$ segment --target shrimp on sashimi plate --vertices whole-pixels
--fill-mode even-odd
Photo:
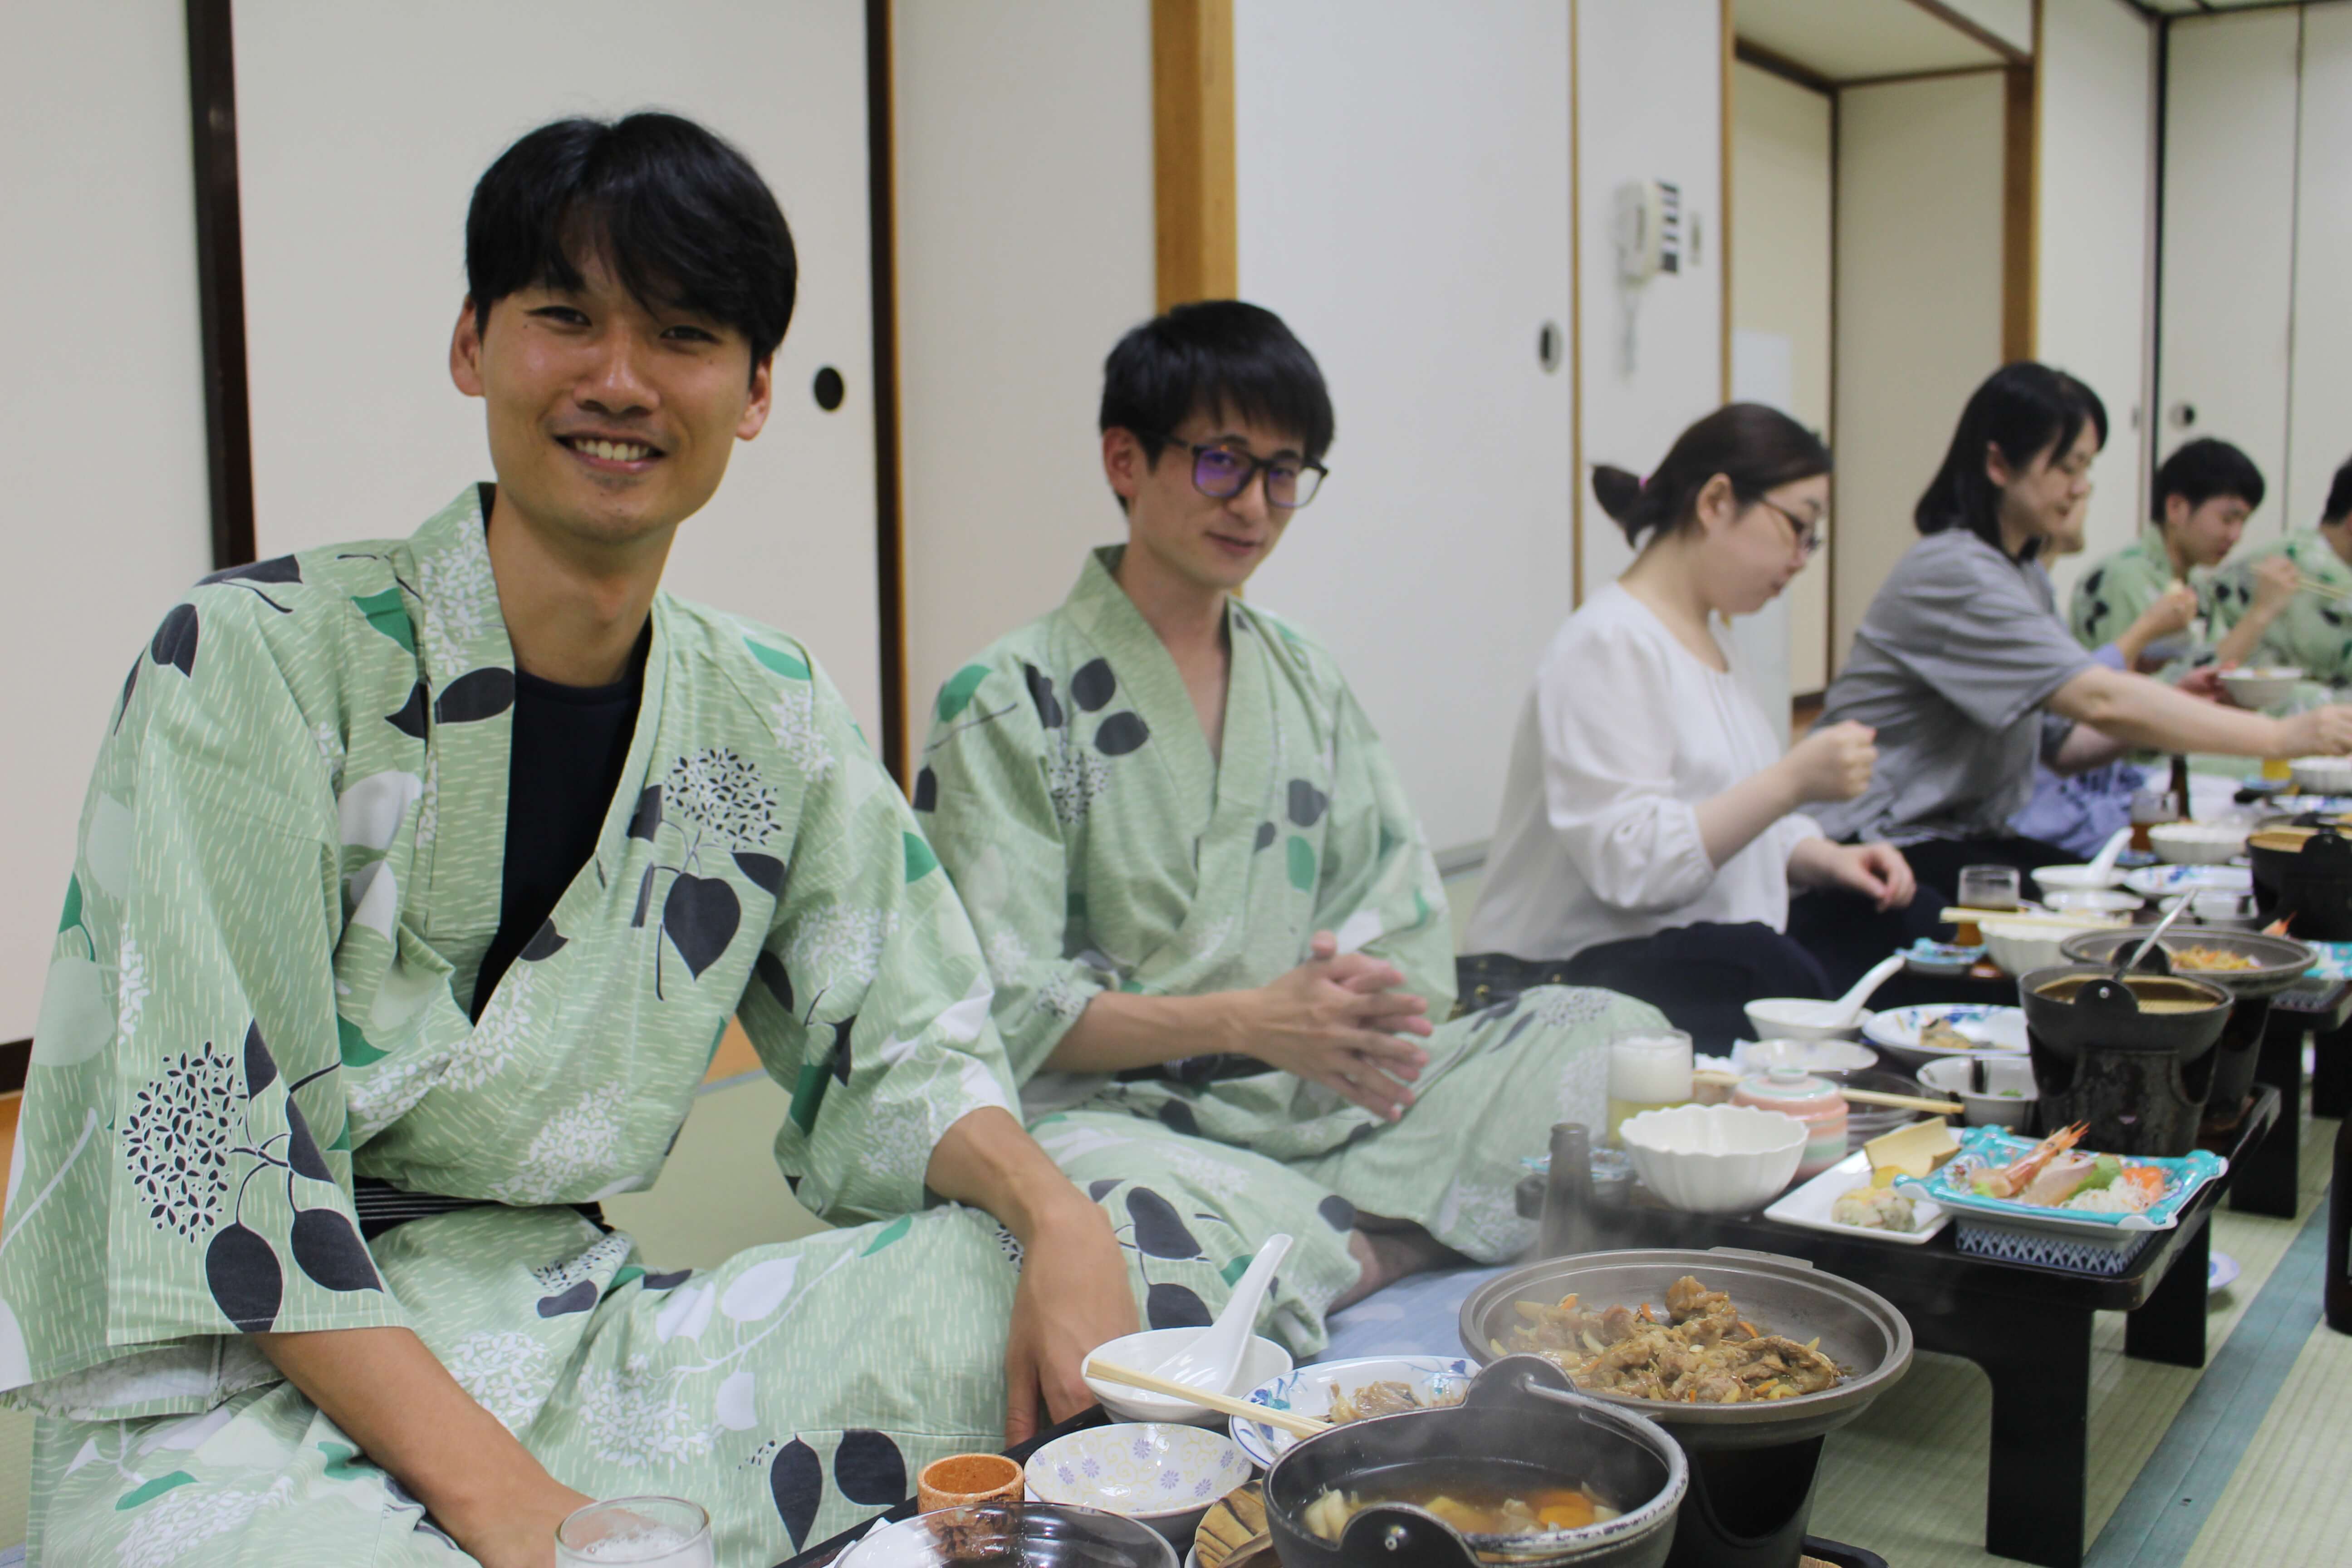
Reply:
[[[1973,1184],[1975,1190],[1985,1195],[2016,1202],[2021,1197],[2055,1158],[2073,1149],[2088,1131],[2087,1123],[2078,1122],[2053,1133],[2010,1164],[1978,1175]]]
[[[2164,1197],[2168,1184],[2165,1171],[2155,1166],[2127,1163],[2116,1155],[2083,1153],[2074,1147],[2088,1129],[2080,1123],[2057,1131],[2008,1165],[1978,1174],[1971,1185],[1980,1194],[2042,1207],[2063,1207],[2089,1212],[2142,1213]]]

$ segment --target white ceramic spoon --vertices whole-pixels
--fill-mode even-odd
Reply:
[[[2108,879],[2112,878],[2116,862],[2130,839],[2132,829],[2127,826],[2116,831],[2098,854],[2088,865],[2097,882],[2104,886]]]
[[[1865,1004],[1882,984],[1905,966],[1906,960],[1905,953],[1897,952],[1884,960],[1864,973],[1845,994],[1822,1008],[1825,1023],[1837,1027],[1850,1027],[1857,1022]]]
[[[1278,1267],[1292,1246],[1293,1237],[1278,1232],[1267,1237],[1213,1323],[1174,1354],[1150,1371],[1166,1381],[1213,1394],[1229,1394],[1252,1333],[1258,1310]]]

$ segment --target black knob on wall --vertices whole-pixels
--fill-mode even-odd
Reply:
[[[828,365],[820,368],[814,378],[813,394],[817,405],[823,410],[829,413],[838,409],[844,399],[845,389],[843,378],[837,370]]]

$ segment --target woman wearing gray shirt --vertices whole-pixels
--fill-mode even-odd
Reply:
[[[2242,711],[2095,662],[2067,630],[2037,552],[2090,493],[2089,468],[2106,437],[2105,409],[2091,388],[2053,368],[2025,361],[2000,368],[1970,396],[1944,463],[1915,510],[1921,540],[1902,559],[1872,601],[1819,722],[1859,721],[1875,729],[1880,763],[1865,793],[1814,812],[1824,834],[1844,842],[1885,839],[1903,847],[1921,887],[1949,894],[1962,865],[2001,862],[2027,868],[2074,859],[2065,849],[2011,836],[2006,823],[2031,795],[2037,755],[2064,773],[2104,763],[2128,748],[2261,756],[2352,751],[2352,708],[2327,707],[2280,721]],[[2044,710],[2074,722],[2044,731]]]

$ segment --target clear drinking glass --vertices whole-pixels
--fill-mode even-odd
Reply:
[[[1687,1103],[1693,1099],[1693,1046],[1690,1035],[1673,1029],[1647,1029],[1614,1037],[1610,1043],[1606,1131],[1608,1143],[1618,1144],[1620,1129],[1627,1119],[1641,1112]]]
[[[689,1500],[669,1497],[644,1496],[594,1502],[569,1515],[556,1531],[556,1568],[597,1568],[610,1564],[626,1564],[633,1568],[716,1568],[708,1511]]]

